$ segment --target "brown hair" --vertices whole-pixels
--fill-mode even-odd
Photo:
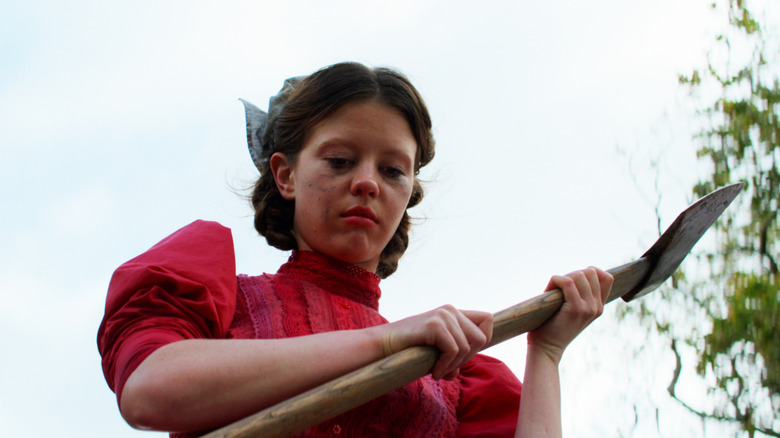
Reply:
[[[417,177],[419,170],[431,161],[435,152],[430,116],[424,102],[418,92],[407,78],[394,70],[386,68],[371,69],[359,63],[341,63],[324,68],[305,78],[287,95],[282,110],[267,131],[273,152],[282,152],[294,163],[308,135],[317,124],[346,103],[364,100],[375,100],[398,110],[405,116],[417,143],[413,188],[407,209],[416,205],[423,199],[423,189]],[[254,224],[257,231],[264,236],[270,245],[282,250],[297,249],[297,244],[293,229],[294,201],[285,200],[279,193],[267,160],[261,166],[261,175],[254,187],[251,197],[251,202],[255,212]],[[408,247],[408,234],[411,222],[408,212],[404,212],[398,228],[381,254],[376,274],[385,279],[397,269],[398,261]]]

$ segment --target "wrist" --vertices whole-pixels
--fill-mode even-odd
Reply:
[[[393,354],[391,332],[385,329],[385,325],[375,326],[364,329],[365,333],[366,333],[371,350],[378,359],[387,357]]]
[[[564,349],[547,344],[536,342],[534,342],[529,336],[527,350],[527,356],[536,360],[540,359],[551,363],[557,367],[560,363],[564,350]]]

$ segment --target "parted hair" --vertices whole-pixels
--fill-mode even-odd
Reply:
[[[358,63],[340,63],[322,69],[305,78],[289,93],[278,117],[268,127],[272,151],[282,153],[294,164],[307,137],[315,126],[344,104],[357,101],[372,100],[385,104],[397,110],[406,118],[417,143],[413,188],[407,209],[416,205],[423,199],[423,189],[417,177],[419,170],[433,159],[435,151],[430,115],[420,94],[403,74],[388,68],[370,68]],[[257,231],[264,236],[269,244],[281,250],[298,249],[293,227],[294,211],[294,201],[285,200],[279,192],[270,169],[269,162],[265,160],[260,169],[261,176],[255,184],[251,196],[251,203],[255,212],[254,224]],[[399,259],[407,249],[411,218],[406,210],[397,229],[381,253],[376,274],[385,279],[397,269]]]

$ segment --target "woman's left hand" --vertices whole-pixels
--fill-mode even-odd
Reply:
[[[560,310],[541,326],[528,333],[528,339],[529,347],[540,349],[551,357],[556,363],[560,361],[564,350],[572,340],[594,320],[603,313],[603,309],[612,287],[613,279],[612,275],[598,268],[590,267],[583,270],[572,272],[564,276],[556,275],[551,278],[546,290],[561,289],[565,297],[565,301]]]

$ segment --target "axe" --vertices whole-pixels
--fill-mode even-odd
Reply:
[[[394,354],[203,436],[211,438],[286,437],[305,430],[429,374],[440,353],[434,346],[415,346]],[[608,302],[621,297],[628,302],[651,292],[670,277],[700,238],[745,187],[745,183],[737,183],[717,190],[702,198],[682,212],[646,253],[636,261],[608,270],[615,278]],[[484,349],[537,328],[557,311],[564,302],[562,290],[554,289],[494,314],[493,339]]]

